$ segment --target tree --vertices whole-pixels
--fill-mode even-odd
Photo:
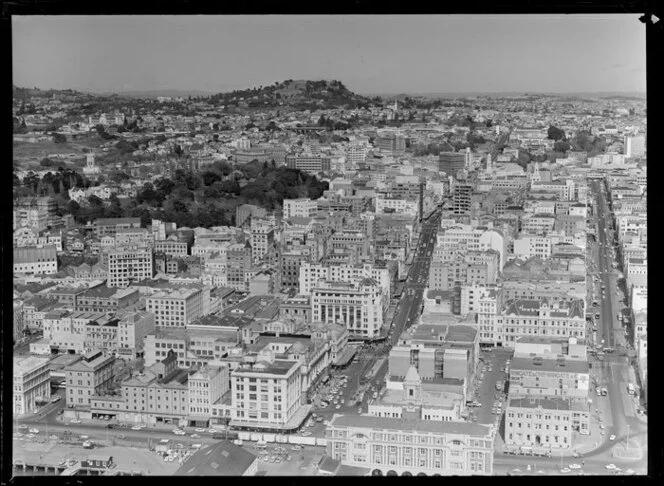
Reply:
[[[553,147],[554,151],[559,152],[566,152],[570,150],[571,146],[570,144],[564,141],[558,141],[554,143]]]
[[[52,137],[54,143],[58,144],[65,143],[67,142],[67,138],[64,134],[54,133]]]
[[[552,125],[550,125],[548,129],[548,139],[554,140],[556,141],[563,140],[565,137],[565,132],[562,130]]]
[[[90,195],[87,199],[90,206],[94,206],[99,207],[103,206],[103,202],[98,196],[94,195]]]

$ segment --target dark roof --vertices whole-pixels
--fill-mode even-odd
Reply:
[[[463,422],[442,422],[379,417],[370,416],[346,415],[334,415],[331,421],[330,427],[354,427],[369,428],[377,430],[382,430],[415,431],[423,433],[433,433],[466,434],[478,437],[486,437],[491,435],[491,431],[490,426],[473,423]]]
[[[243,448],[229,442],[221,442],[201,449],[190,457],[173,475],[177,476],[242,476],[246,471],[257,459],[255,455]]]

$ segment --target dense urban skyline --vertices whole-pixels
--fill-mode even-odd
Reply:
[[[13,17],[13,58],[14,84],[19,86],[105,92],[172,90],[215,92],[269,84],[286,79],[340,79],[354,92],[372,94],[478,92],[645,92],[645,30],[637,15],[607,15],[309,16],[165,16]]]

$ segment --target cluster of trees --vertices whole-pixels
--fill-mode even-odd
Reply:
[[[566,137],[564,130],[561,129],[552,125],[550,125],[548,129],[548,134],[547,132],[548,139],[556,141],[564,140]]]
[[[454,150],[454,146],[447,142],[436,143],[435,142],[427,144],[418,144],[412,147],[414,156],[438,155],[442,152],[452,151]]]
[[[588,152],[588,156],[591,157],[603,152],[606,150],[606,140],[600,137],[593,136],[589,131],[585,130],[579,131],[572,137],[568,139],[564,131],[552,125],[548,128],[548,139],[555,140],[554,147],[554,152],[563,153],[571,150]]]
[[[312,197],[319,198],[327,188],[329,184],[299,170],[282,167],[277,168],[274,163],[251,162],[235,169],[225,161],[218,161],[202,172],[195,172],[179,169],[170,177],[163,177],[145,185],[139,190],[136,198],[123,203],[113,194],[108,205],[95,196],[90,196],[85,206],[69,200],[66,209],[81,223],[103,217],[140,217],[145,226],[154,218],[176,222],[178,226],[205,227],[234,224],[236,206],[247,203],[257,204],[273,210],[281,205],[284,198]],[[119,172],[116,177],[121,178],[127,174]]]
[[[13,187],[17,195],[22,196],[43,196],[63,194],[68,194],[68,190],[76,187],[87,188],[91,186],[91,182],[77,171],[68,168],[58,167],[57,171],[44,174],[41,178],[33,172],[29,172],[21,182],[15,174],[13,176]],[[45,159],[40,162],[48,161],[50,159]]]

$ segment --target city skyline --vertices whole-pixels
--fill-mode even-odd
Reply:
[[[620,15],[566,15],[347,16],[165,16],[13,17],[13,84],[23,87],[70,89],[99,93],[110,92],[173,91],[213,93],[266,85],[287,79],[339,79],[352,91],[362,94],[501,93],[645,93],[645,29],[636,14]]]

